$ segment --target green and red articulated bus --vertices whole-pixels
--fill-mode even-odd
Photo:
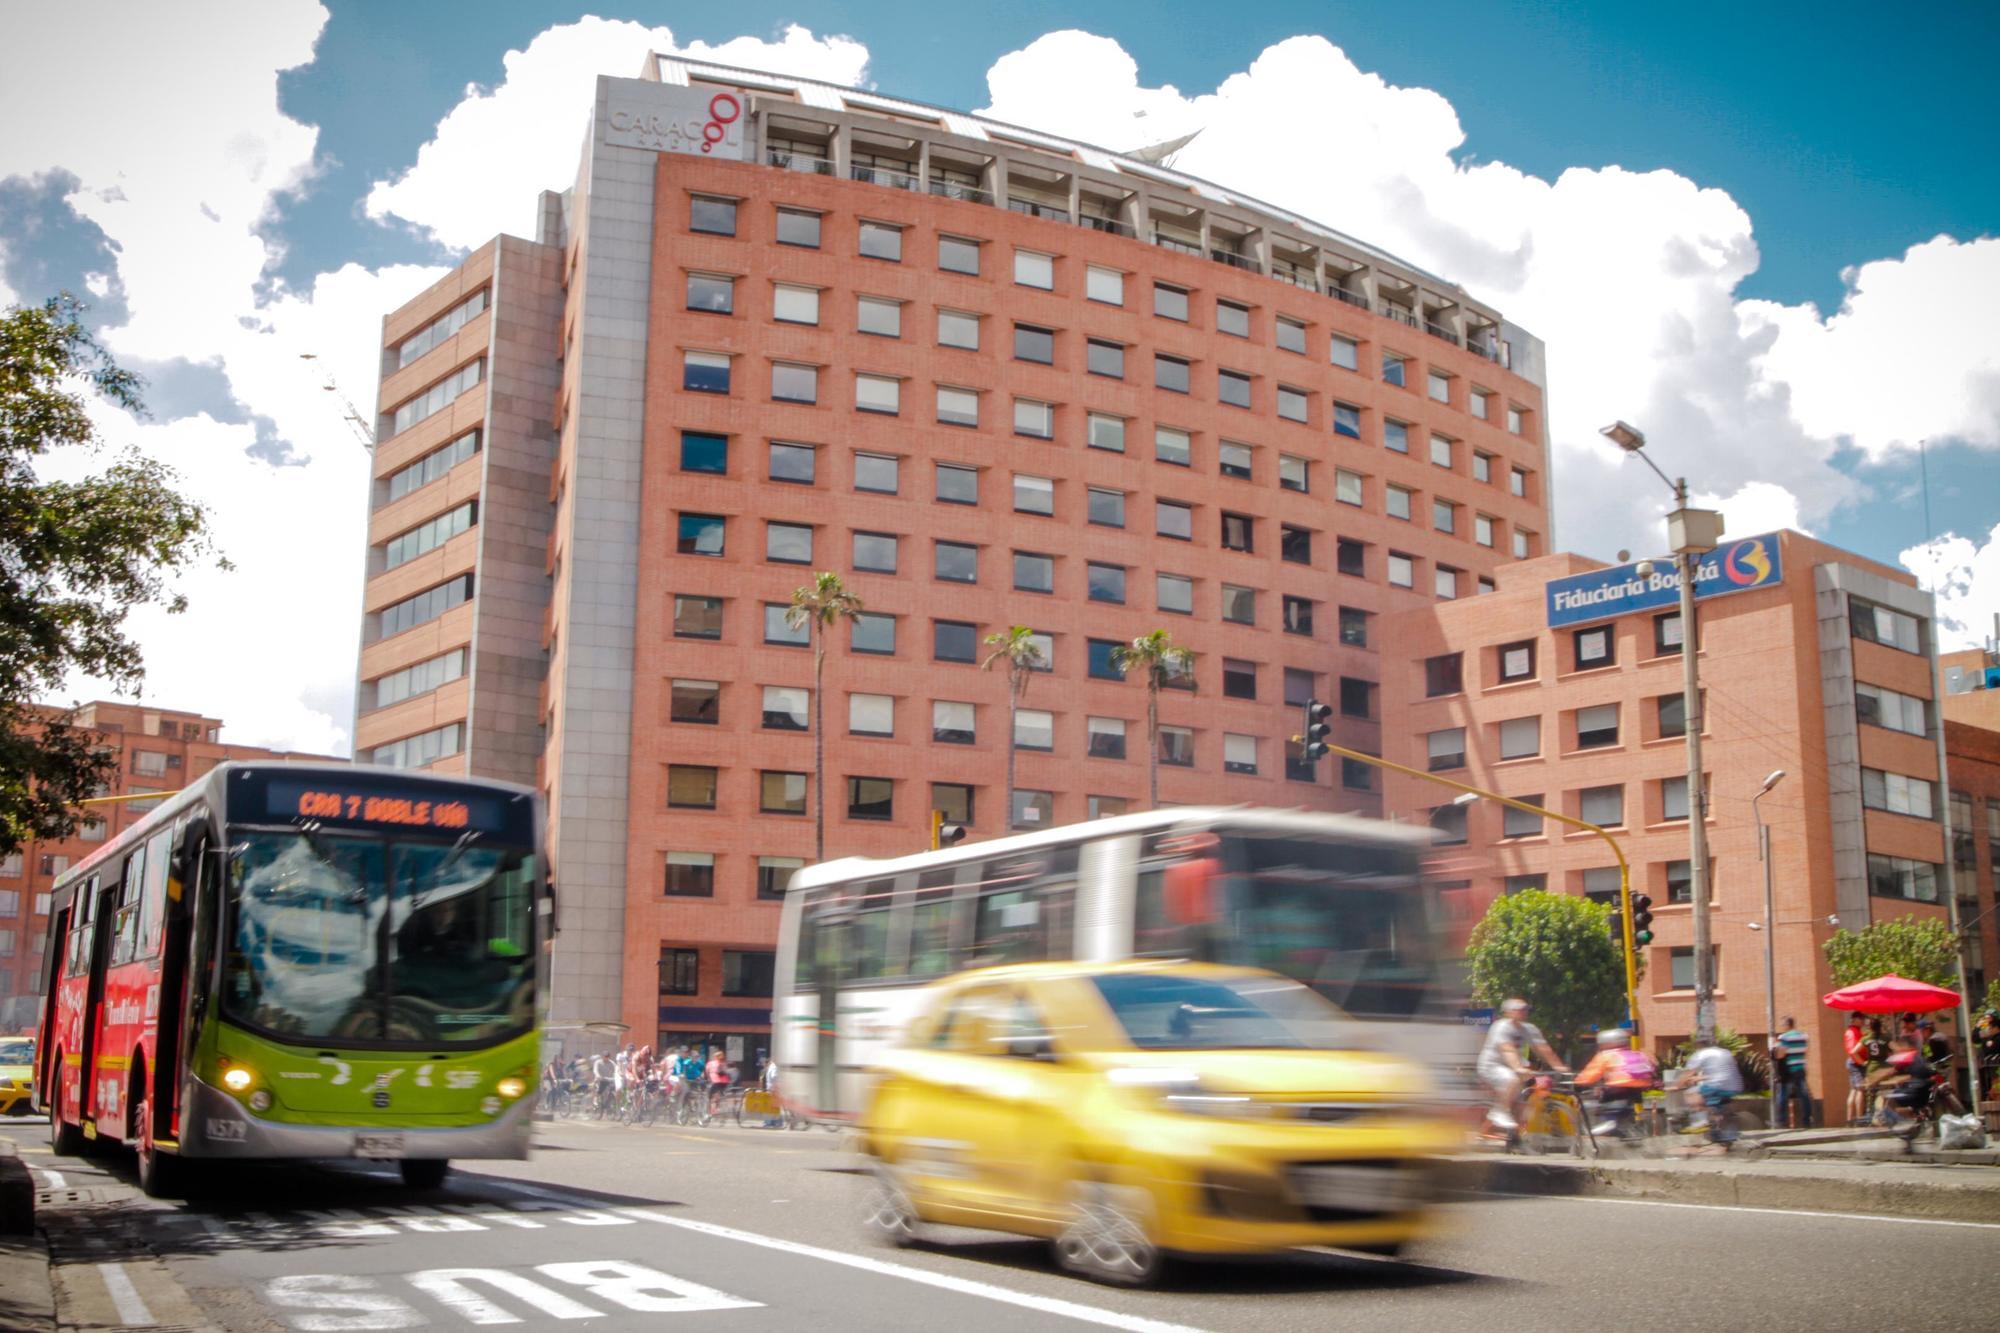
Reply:
[[[410,1186],[439,1184],[451,1159],[525,1157],[538,1061],[538,1007],[554,916],[540,797],[527,787],[370,767],[287,763],[222,763],[67,872],[53,889],[35,1084],[57,1154],[77,1154],[88,1140],[122,1141],[136,1151],[141,1186],[151,1195],[178,1192],[178,1179],[205,1159],[352,1158],[395,1159]]]

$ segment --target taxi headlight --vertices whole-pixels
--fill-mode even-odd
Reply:
[[[520,1098],[526,1092],[526,1082],[519,1077],[509,1076],[496,1081],[495,1089],[501,1096],[510,1100]]]
[[[1168,1094],[1160,1100],[1167,1109],[1189,1113],[1240,1119],[1272,1119],[1280,1112],[1277,1104],[1260,1101],[1247,1095],[1214,1093],[1177,1092]]]
[[[230,1091],[241,1092],[249,1088],[254,1081],[254,1076],[248,1068],[241,1066],[232,1066],[223,1072],[222,1081]]]
[[[266,1090],[261,1089],[251,1094],[247,1102],[254,1111],[262,1112],[268,1110],[272,1104],[272,1095]]]

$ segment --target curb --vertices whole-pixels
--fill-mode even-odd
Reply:
[[[1886,1177],[1860,1178],[1812,1171],[1806,1164],[1787,1170],[1730,1169],[1719,1162],[1711,1169],[1689,1169],[1657,1164],[1491,1159],[1480,1165],[1468,1163],[1468,1174],[1478,1179],[1474,1188],[1486,1193],[1640,1199],[1714,1206],[1871,1214],[1924,1220],[2000,1223],[2000,1180],[1951,1180],[1931,1174],[1922,1179]]]
[[[0,1235],[28,1236],[34,1234],[36,1185],[28,1168],[20,1159],[16,1145],[7,1140],[0,1140]]]

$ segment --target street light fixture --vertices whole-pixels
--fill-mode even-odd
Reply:
[[[1773,888],[1773,863],[1770,851],[1769,826],[1762,821],[1758,803],[1786,777],[1786,770],[1779,769],[1772,772],[1764,781],[1752,799],[1753,819],[1757,825],[1759,859],[1763,870],[1764,890],[1764,940],[1767,1025],[1767,1043],[1777,1038],[1774,974],[1775,928],[1776,923]],[[1752,929],[1759,928],[1752,922]]]
[[[1698,675],[1698,637],[1695,608],[1695,588],[1702,556],[1716,547],[1723,533],[1722,517],[1718,512],[1689,508],[1686,478],[1668,478],[1644,451],[1645,434],[1627,423],[1618,420],[1600,432],[1627,453],[1637,455],[1669,486],[1678,505],[1668,516],[1669,540],[1678,574],[1687,769],[1686,795],[1688,810],[1696,1008],[1695,1035],[1703,1043],[1712,1040],[1715,1029],[1708,856],[1705,828],[1707,807],[1701,751],[1702,707]]]

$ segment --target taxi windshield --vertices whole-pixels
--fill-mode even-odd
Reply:
[[[34,1056],[34,1041],[28,1038],[0,1038],[0,1065],[32,1064]]]
[[[1134,1047],[1143,1050],[1330,1049],[1340,1046],[1346,1016],[1302,985],[1275,977],[1198,977],[1160,973],[1121,973],[1093,977],[1094,984]]]
[[[257,831],[238,834],[231,851],[228,885],[230,919],[222,1004],[229,1017],[281,1037],[301,1040],[424,1045],[491,1040],[526,1028],[532,1018],[534,961],[532,912],[536,857],[527,849],[483,845],[470,836],[451,842],[296,832]]]

